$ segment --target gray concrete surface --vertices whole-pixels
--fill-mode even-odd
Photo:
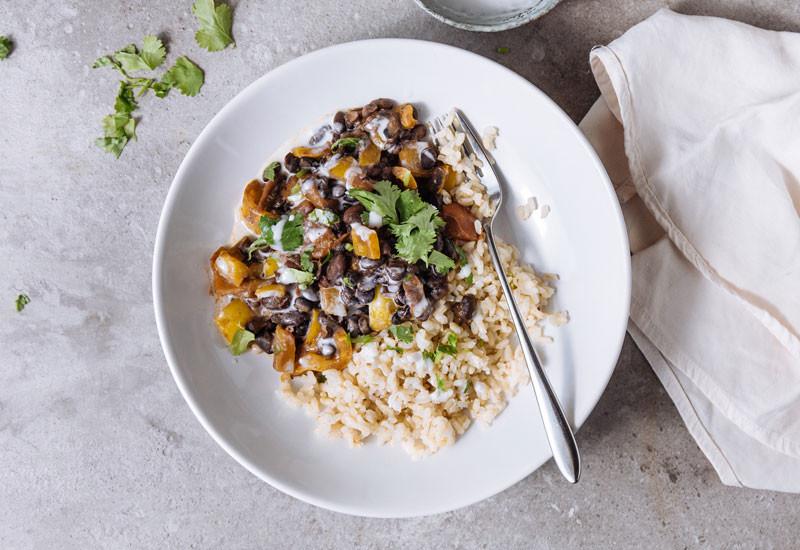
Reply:
[[[722,15],[771,28],[800,30],[800,9],[795,1],[706,0],[700,1],[624,0],[567,0],[539,22],[498,35],[479,35],[453,30],[424,15],[410,0],[234,1],[237,49],[209,55],[194,44],[190,0],[48,2],[43,0],[0,0],[0,34],[12,34],[17,49],[0,67],[0,539],[0,548],[527,548],[797,548],[799,496],[722,487],[635,346],[627,341],[610,387],[578,436],[585,461],[585,477],[577,487],[565,486],[551,463],[495,498],[452,513],[411,520],[371,520],[338,515],[295,501],[256,479],[227,456],[203,430],[181,398],[165,364],[153,320],[150,283],[151,252],[160,209],[172,177],[192,141],[213,115],[244,86],[275,66],[317,48],[354,39],[383,36],[417,37],[457,45],[499,60],[537,84],[578,121],[597,96],[586,60],[590,46],[608,42],[665,4],[684,12]],[[172,57],[186,52],[206,70],[207,82],[198,98],[144,99],[138,141],[117,161],[93,146],[101,117],[109,111],[115,88],[113,74],[88,69],[94,57],[141,38],[147,32],[167,38]],[[12,310],[19,291],[28,291],[33,301],[21,315]],[[507,56],[494,53],[499,45],[510,48]]]

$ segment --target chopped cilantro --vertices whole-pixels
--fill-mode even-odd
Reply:
[[[454,244],[454,247],[458,255],[458,260],[457,265],[462,266],[467,265],[468,261],[467,255],[462,247]]]
[[[434,265],[437,272],[441,274],[446,273],[452,269],[455,265],[455,262],[450,258],[444,254],[436,250],[432,250],[428,257],[428,263]]]
[[[352,342],[358,344],[364,344],[372,342],[375,338],[371,335],[361,335],[352,339]]]
[[[347,251],[351,252],[353,251],[353,247],[352,243],[345,243],[344,247]]]
[[[347,287],[350,288],[354,288],[355,285],[353,283],[349,276],[350,275],[345,275],[342,279],[342,284]]]
[[[320,266],[322,266],[324,265],[332,258],[333,252],[329,250],[327,254],[323,260],[321,261]]]
[[[471,386],[471,381],[469,380],[468,379],[462,389],[462,391],[465,395],[467,393]]]
[[[22,293],[17,296],[15,303],[17,312],[21,312],[25,307],[25,306],[31,302],[30,297],[26,294]]]
[[[311,173],[311,170],[308,168],[302,168],[295,174],[296,178],[300,179]],[[298,192],[299,190],[299,186],[297,186],[298,188]],[[294,192],[293,189],[292,192]]]
[[[305,272],[313,273],[314,269],[314,265],[311,258],[311,250],[307,250],[302,253],[300,259],[301,267]]]
[[[395,224],[399,222],[396,204],[401,194],[401,190],[388,181],[383,180],[378,182],[374,186],[374,192],[358,189],[352,189],[347,192],[356,199],[370,212],[374,212],[382,217],[384,222]]]
[[[232,34],[232,12],[229,5],[222,3],[215,5],[215,0],[196,0],[192,7],[192,11],[199,23],[199,28],[195,35],[198,45],[212,52],[223,50],[229,45],[235,43]]]
[[[128,113],[123,112],[105,116],[102,122],[104,136],[96,139],[95,142],[98,146],[113,154],[118,158],[126,145],[130,140],[136,138],[135,130],[136,124],[136,120]]]
[[[502,46],[497,48],[497,53],[502,54],[508,54],[510,50],[509,49],[508,47],[502,47]]]
[[[299,270],[292,268],[283,268],[285,273],[286,273],[290,276],[290,280],[295,280],[293,281],[302,287],[305,287],[313,282],[315,278],[314,274],[306,271]]]
[[[410,325],[392,325],[389,329],[390,333],[399,341],[403,343],[411,343],[413,340],[414,328]]]
[[[252,253],[257,250],[263,249],[272,246],[274,241],[273,226],[280,220],[265,216],[260,216],[259,225],[262,234],[250,244],[247,249],[248,256],[248,260],[252,258]]]
[[[246,351],[250,343],[254,341],[255,335],[250,331],[243,329],[238,329],[234,335],[229,347],[232,354],[236,356],[240,355]]]
[[[445,354],[453,356],[457,355],[457,336],[452,332],[448,334],[445,342],[440,342],[436,349],[436,354]]]
[[[279,162],[275,161],[265,167],[262,174],[262,179],[265,181],[274,180],[276,176],[280,171],[281,166]]]
[[[436,360],[436,356],[435,353],[427,351],[423,351],[422,354],[423,358],[427,359],[433,362],[437,361]]]
[[[443,379],[441,379],[437,374],[436,379],[436,386],[438,390],[442,392],[446,391],[445,383]]]
[[[13,44],[9,38],[4,35],[0,35],[0,60],[6,59],[11,52],[13,48]]]
[[[387,345],[387,349],[392,350],[396,352],[401,355],[405,352],[404,351],[403,349],[396,346]]]
[[[361,140],[360,138],[354,137],[348,137],[344,138],[341,138],[334,143],[331,148],[331,152],[336,152],[341,149],[342,150],[347,150],[354,151],[358,146]]]
[[[282,229],[281,236],[281,246],[286,251],[292,251],[299,247],[303,242],[304,237],[303,228],[303,220],[302,215],[296,214],[288,217]]]
[[[402,191],[397,202],[397,208],[400,220],[405,221],[418,212],[426,207],[427,203],[421,199],[417,191],[407,189]]]
[[[339,220],[339,216],[331,210],[315,208],[308,216],[308,220],[324,225],[329,226],[335,223]]]
[[[464,280],[466,284],[466,285],[470,286],[473,284],[474,278],[473,274],[471,271],[470,273]]]

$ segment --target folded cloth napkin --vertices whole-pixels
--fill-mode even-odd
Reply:
[[[590,55],[591,67],[602,95],[580,125],[604,161],[622,202],[632,249],[633,286],[629,331],[675,403],[688,428],[726,485],[800,492],[800,34],[768,31],[725,19],[681,15],[663,9],[607,46],[595,48]]]

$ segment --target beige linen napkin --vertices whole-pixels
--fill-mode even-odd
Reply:
[[[725,484],[800,492],[800,34],[774,32],[723,19],[680,15],[663,9],[609,45],[593,49],[589,60],[602,95],[580,125],[604,162],[622,203],[632,247],[633,287],[629,331],[669,393],[689,429]]]

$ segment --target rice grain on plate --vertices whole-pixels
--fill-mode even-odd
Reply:
[[[318,433],[344,440],[356,447],[372,436],[380,443],[400,445],[414,458],[431,454],[453,443],[475,421],[487,426],[503,410],[521,386],[528,382],[528,376],[502,291],[485,242],[481,240],[463,245],[467,260],[466,266],[450,271],[448,296],[439,302],[431,316],[417,327],[410,343],[401,342],[388,332],[381,333],[374,341],[361,345],[343,371],[329,370],[318,380],[312,372],[292,380],[287,374],[281,378],[281,394],[287,401],[301,406],[316,419]],[[547,313],[547,305],[554,292],[547,279],[520,262],[517,249],[498,241],[500,256],[530,334],[536,340],[546,342],[553,340],[543,331],[543,323],[549,319],[554,326],[569,320],[565,312]],[[459,183],[446,198],[467,206],[479,219],[488,216],[491,208],[475,172],[477,159],[463,157],[460,147],[465,136],[447,128],[437,135],[440,142],[440,159],[454,167],[459,173]],[[478,307],[467,328],[456,323],[447,303],[459,301],[466,295],[475,296]],[[429,356],[441,342],[456,337],[455,355],[441,353],[436,363]]]

